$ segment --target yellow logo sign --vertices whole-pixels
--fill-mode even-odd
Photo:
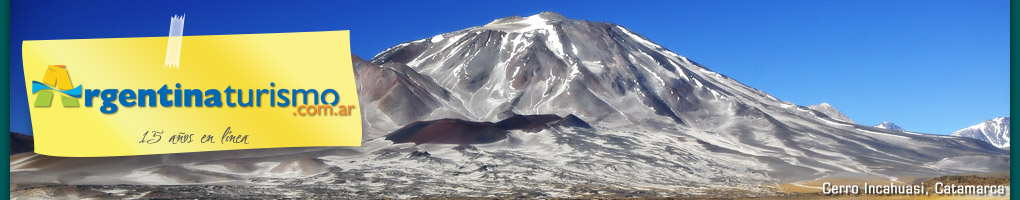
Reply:
[[[164,68],[166,37],[24,41],[22,46],[26,83],[30,98],[35,95],[35,105],[30,108],[37,153],[54,156],[76,157],[119,156],[242,149],[321,146],[359,146],[361,141],[361,120],[350,51],[348,30],[321,32],[195,36],[183,36],[188,44],[180,53],[181,68]],[[63,107],[49,105],[59,95]],[[30,80],[43,77],[42,81]]]

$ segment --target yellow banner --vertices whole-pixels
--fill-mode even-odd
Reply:
[[[361,139],[361,119],[351,59],[348,31],[195,36],[183,36],[178,67],[164,67],[167,37],[23,41],[23,62],[36,152],[45,155],[71,157],[121,156],[261,148],[325,146],[359,146]]]

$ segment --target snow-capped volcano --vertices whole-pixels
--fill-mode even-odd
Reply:
[[[1010,148],[1010,117],[998,117],[973,126],[956,131],[951,134],[953,136],[972,138],[987,142],[999,148]]]
[[[378,54],[369,61],[374,64],[397,63],[405,64],[450,91],[452,96],[463,104],[464,116],[473,121],[497,121],[514,114],[554,114],[562,116],[573,114],[606,130],[645,130],[685,138],[692,138],[717,147],[715,158],[768,157],[776,160],[762,158],[752,165],[765,166],[774,172],[798,169],[812,173],[793,173],[776,177],[795,179],[796,175],[820,176],[848,171],[875,175],[879,171],[907,169],[911,167],[887,160],[910,160],[911,165],[936,165],[934,157],[952,159],[956,156],[970,155],[969,151],[981,151],[998,158],[1003,153],[971,140],[957,140],[944,136],[910,133],[857,125],[830,106],[819,106],[817,110],[782,101],[770,95],[715,72],[617,24],[569,19],[554,13],[547,12],[527,17],[514,16],[496,20],[487,24],[400,44]],[[946,148],[962,151],[947,154],[928,151],[923,149]],[[883,170],[862,163],[885,163]],[[785,165],[797,167],[775,167]]]
[[[653,123],[674,124],[709,128],[717,126],[711,119],[731,117],[746,104],[737,102],[767,103],[772,105],[789,104],[709,70],[618,25],[607,23],[567,19],[555,13],[545,12],[534,16],[522,17],[514,16],[496,20],[488,24],[398,45],[379,54],[370,61],[375,64],[394,62],[406,64],[422,74],[433,78],[435,82],[451,91],[469,113],[463,113],[473,120],[495,121],[515,113],[524,114],[575,114],[588,121],[597,122],[611,122],[624,125]]]
[[[1009,152],[974,139],[894,131],[855,124],[825,113],[783,101],[709,69],[617,24],[569,19],[550,11],[531,16],[502,18],[482,25],[396,45],[368,60],[354,59],[366,141],[359,148],[297,148],[143,156],[111,162],[107,158],[67,159],[39,156],[12,159],[11,184],[50,182],[73,184],[167,184],[234,183],[289,186],[272,189],[299,194],[309,193],[291,185],[311,185],[318,189],[364,198],[397,197],[402,194],[464,196],[540,194],[532,197],[576,197],[596,188],[600,191],[634,192],[654,196],[703,193],[717,189],[768,192],[775,183],[792,183],[837,177],[858,177],[896,181],[901,177],[1009,170]],[[519,115],[538,116],[548,115],[571,116],[573,126],[548,125],[526,131],[497,127]],[[448,137],[439,143],[430,143],[432,134]],[[479,134],[463,127],[483,127],[489,132]],[[400,130],[390,138],[408,143],[395,143],[382,136]],[[479,135],[485,140],[468,140]]]
[[[899,132],[906,131],[906,130],[899,126],[891,122],[883,122],[878,124],[873,126],[873,127],[890,130],[895,131],[901,131]]]

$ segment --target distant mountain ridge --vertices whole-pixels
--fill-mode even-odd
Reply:
[[[906,130],[899,126],[891,122],[883,122],[878,124],[873,126],[873,127],[891,130],[894,131],[902,132],[906,131]]]
[[[27,152],[34,152],[34,138],[32,135],[22,134],[23,133],[10,132],[10,155],[12,155]]]
[[[833,119],[845,122],[852,123],[856,123],[848,117],[842,113],[834,107],[827,103],[823,102],[822,104],[807,106],[811,109],[822,113]]]
[[[987,142],[999,148],[1010,148],[1010,117],[1006,117],[1000,117],[988,120],[979,124],[956,131],[950,135],[954,136],[972,138]]]

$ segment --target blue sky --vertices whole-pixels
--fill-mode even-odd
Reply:
[[[616,23],[626,27],[675,52],[748,85],[765,91],[783,100],[805,105],[828,102],[859,123],[870,125],[889,120],[911,131],[944,134],[996,117],[1009,115],[1009,1],[1004,1],[740,1],[534,1],[500,2],[458,1],[352,1],[341,2],[297,1],[106,1],[100,2],[15,0],[11,4],[11,130],[18,132],[30,132],[20,51],[22,40],[166,36],[171,15],[187,13],[184,35],[202,35],[351,30],[353,53],[367,59],[388,47],[404,42],[487,23],[495,19],[513,15],[527,16],[544,11],[556,11],[569,18]]]

